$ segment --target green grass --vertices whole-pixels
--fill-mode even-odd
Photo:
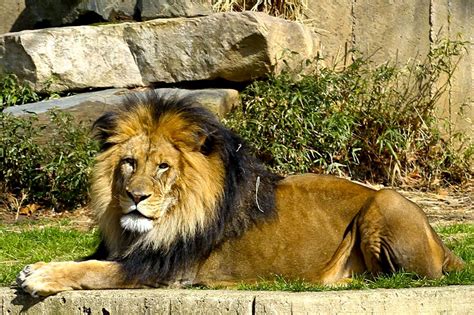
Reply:
[[[86,232],[73,229],[70,221],[62,220],[52,226],[50,221],[40,221],[32,223],[21,223],[10,225],[0,225],[0,286],[7,286],[13,283],[17,274],[25,265],[40,261],[60,261],[77,259],[91,254],[98,244],[98,234],[96,230]],[[399,288],[429,286],[462,285],[474,284],[474,224],[458,224],[450,226],[440,227],[436,229],[446,243],[455,253],[463,258],[466,263],[466,267],[463,271],[451,273],[439,280],[430,280],[418,278],[412,274],[400,272],[390,276],[379,277],[374,279],[360,276],[355,278],[351,283],[343,287],[325,287],[308,283],[303,280],[290,281],[278,276],[271,280],[261,281],[252,285],[239,285],[238,290],[263,290],[299,292],[304,291],[319,291],[357,289],[388,288]]]
[[[83,232],[72,229],[69,225],[68,221],[62,221],[54,226],[47,226],[43,225],[44,221],[40,221],[33,224],[24,224],[4,225],[0,224],[0,286],[6,286],[11,285],[19,272],[25,265],[41,261],[53,261],[74,260],[91,254],[98,244],[98,233],[95,231]]]
[[[396,289],[401,288],[430,287],[436,286],[459,285],[470,285],[474,284],[474,270],[471,262],[466,270],[459,272],[453,272],[438,280],[431,280],[420,278],[413,274],[404,272],[400,272],[390,275],[373,278],[363,275],[354,277],[351,282],[346,285],[338,286],[325,286],[317,285],[300,280],[289,280],[279,276],[275,276],[273,280],[263,280],[253,284],[242,284],[237,288],[240,290],[278,291],[303,292],[313,292],[343,290],[358,290],[363,289],[392,288]]]

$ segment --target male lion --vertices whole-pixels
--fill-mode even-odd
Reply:
[[[32,296],[45,296],[66,290],[82,289],[131,288],[170,285],[229,285],[252,282],[277,274],[289,279],[303,279],[314,283],[329,284],[346,281],[352,275],[366,272],[371,274],[390,273],[402,269],[429,278],[440,278],[444,272],[461,269],[464,263],[447,248],[430,226],[424,213],[419,207],[392,190],[374,190],[347,180],[331,176],[308,174],[282,178],[268,171],[250,152],[243,140],[222,125],[209,111],[187,99],[161,99],[151,93],[145,97],[131,100],[118,111],[106,114],[97,120],[94,126],[102,147],[93,172],[92,191],[92,204],[99,224],[102,240],[95,254],[81,261],[38,263],[24,267],[18,277],[18,284]]]

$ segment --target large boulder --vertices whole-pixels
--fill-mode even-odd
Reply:
[[[211,0],[110,0],[76,0],[72,1],[56,0],[26,0],[24,3],[24,9],[11,29],[14,31],[29,29],[42,28],[55,26],[74,25],[84,25],[102,22],[110,22],[128,20],[147,20],[157,18],[184,17],[191,17],[212,14],[212,8]]]
[[[138,23],[125,23],[94,26],[81,26],[9,33],[0,37],[0,73],[13,73],[30,84],[37,90],[61,91],[91,88],[143,86],[159,83],[173,83],[186,81],[213,80],[222,79],[237,82],[247,81],[280,71],[284,66],[297,67],[302,61],[315,58],[319,52],[320,43],[315,34],[309,29],[298,23],[269,16],[263,13],[245,12],[243,13],[218,13],[204,17],[188,18],[161,19]]]

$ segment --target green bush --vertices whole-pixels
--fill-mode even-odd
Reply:
[[[40,100],[41,96],[34,91],[30,86],[25,84],[21,84],[18,79],[14,74],[9,74],[0,79],[0,113],[5,108],[11,106],[23,104],[31,102],[36,102]]]
[[[18,118],[9,114],[0,113],[0,177],[4,178],[2,193],[12,195],[18,198],[22,195],[27,195],[25,202],[33,202],[47,205],[58,209],[76,207],[87,202],[88,177],[93,164],[93,159],[98,149],[98,144],[89,137],[89,128],[82,124],[74,122],[72,116],[66,113],[58,111],[51,111],[49,115],[50,121],[46,124],[40,124],[35,116]]]
[[[296,76],[288,72],[252,83],[243,93],[243,108],[234,112],[225,122],[255,146],[259,156],[266,160],[275,171],[282,173],[307,172],[328,173],[349,176],[356,179],[382,182],[386,184],[404,184],[427,186],[443,183],[458,183],[473,175],[469,169],[473,156],[473,142],[463,134],[451,134],[448,141],[443,138],[442,122],[436,115],[435,108],[438,100],[446,91],[456,64],[455,57],[461,56],[465,43],[457,41],[444,41],[432,50],[424,62],[411,62],[401,67],[388,63],[374,67],[368,59],[356,57],[352,64],[340,70],[332,68],[322,68],[309,74]]]
[[[60,95],[57,93],[48,90],[50,86],[54,80],[53,78],[47,81],[46,88],[42,93],[38,93],[25,82],[21,82],[15,74],[7,74],[0,77],[0,112],[2,112],[5,108],[16,105],[20,105],[54,98],[58,98]]]

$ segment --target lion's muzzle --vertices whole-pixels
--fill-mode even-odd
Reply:
[[[152,194],[152,193],[147,191],[143,189],[129,189],[127,186],[126,191],[126,192],[130,199],[134,201],[136,205],[141,202],[149,198]]]

